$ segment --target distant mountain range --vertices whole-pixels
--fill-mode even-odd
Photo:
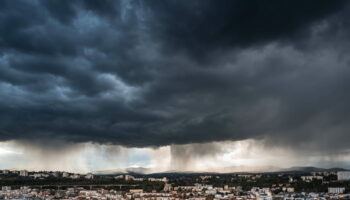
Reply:
[[[349,171],[349,169],[341,168],[319,168],[310,166],[306,167],[300,167],[301,166],[297,167],[285,168],[279,171],[286,172],[294,172],[292,171],[297,172],[322,172],[339,171]]]
[[[340,168],[320,168],[309,166],[298,166],[287,168],[283,168],[272,166],[232,166],[228,167],[225,167],[217,169],[209,169],[205,171],[180,171],[176,170],[162,171],[156,171],[151,168],[136,167],[121,169],[108,170],[98,171],[91,172],[98,175],[106,175],[127,174],[141,174],[145,175],[152,174],[206,174],[211,173],[209,174],[232,173],[297,173],[316,172],[339,171],[348,171],[348,169]]]

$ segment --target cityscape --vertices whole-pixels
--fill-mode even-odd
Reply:
[[[350,171],[334,171],[330,169],[329,170],[306,172],[308,171],[296,171],[273,173],[232,173],[228,174],[208,173],[187,173],[139,174],[135,173],[123,174],[96,175],[91,173],[85,174],[80,174],[64,172],[49,172],[47,171],[35,172],[24,170],[17,171],[13,170],[2,170],[0,182],[1,186],[0,199],[11,199],[42,200],[61,199],[74,200],[83,199],[106,200],[175,200],[183,199],[198,200],[315,200],[346,199],[350,199]]]
[[[0,0],[0,200],[350,200],[350,0]]]

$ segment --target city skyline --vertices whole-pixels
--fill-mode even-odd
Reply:
[[[220,170],[226,167],[267,167],[286,168],[295,166],[334,167],[350,168],[350,92],[350,56],[349,1],[315,0],[307,1],[299,0],[289,1],[273,0],[268,2],[239,0],[147,1],[109,1],[81,0],[75,1],[5,0],[0,3],[0,169],[19,169],[85,172],[142,167],[151,169],[155,172],[168,171],[193,171]]]

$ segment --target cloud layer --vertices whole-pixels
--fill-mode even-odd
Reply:
[[[347,1],[320,0],[316,1],[274,1],[268,4],[257,0],[213,1],[92,1],[24,1],[1,1],[0,10],[0,140],[39,141],[57,140],[72,143],[88,142],[120,145],[130,147],[156,147],[165,145],[199,143],[230,140],[263,139],[267,144],[338,152],[348,148],[350,113],[350,96],[348,90],[350,83],[348,21],[350,10]],[[176,147],[171,150],[176,154]]]

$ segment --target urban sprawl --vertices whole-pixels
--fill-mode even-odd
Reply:
[[[49,200],[53,199],[68,200],[81,200],[85,199],[94,200],[179,200],[183,199],[194,200],[309,200],[350,199],[350,171],[289,172],[281,173],[232,173],[228,174],[202,173],[175,173],[153,174],[148,175],[135,173],[98,175],[92,173],[86,174],[80,174],[64,172],[31,172],[24,170],[19,171],[11,170],[2,170],[0,174],[0,182],[1,188],[0,199],[17,200]]]

